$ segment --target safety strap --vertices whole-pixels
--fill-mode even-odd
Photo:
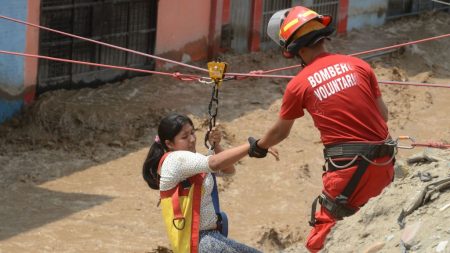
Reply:
[[[194,187],[192,207],[191,237],[191,253],[198,253],[199,234],[200,228],[200,213],[201,201],[202,185],[207,173],[201,173],[188,178],[188,179],[181,182],[174,188],[170,190],[166,191],[160,191],[160,197],[162,198],[170,196],[172,197],[172,204],[174,217],[173,222],[174,227],[179,230],[184,229],[185,225],[185,218],[182,213],[181,210],[179,199],[180,196],[186,196],[189,191],[189,186]],[[163,162],[169,153],[170,152],[166,152],[160,160],[158,167],[158,171],[159,173]],[[181,220],[181,225],[177,226],[175,222],[177,220]]]
[[[311,213],[309,224],[309,225],[313,227],[317,224],[316,223],[315,215],[317,207],[317,203],[319,199],[319,197],[316,197],[313,202],[312,204]]]
[[[316,214],[317,203],[321,203],[319,204],[326,209],[335,219],[340,220],[344,218],[352,215],[358,211],[358,208],[351,207],[345,204],[339,203],[334,200],[326,194],[324,193],[323,193],[317,197],[313,202],[311,210],[311,218],[309,222],[309,225],[314,227],[316,225],[315,212]]]
[[[383,144],[378,144],[356,143],[343,143],[324,147],[324,159],[335,158],[351,158],[357,155],[364,155],[366,156],[371,155],[375,157],[380,157],[384,156],[388,154],[390,149],[389,148],[390,146]]]
[[[171,152],[165,152],[161,158],[158,164],[158,168],[157,171],[159,175],[161,173],[161,169],[163,162],[166,158]]]
[[[358,165],[356,170],[353,174],[350,180],[347,184],[343,191],[342,190],[341,194],[336,197],[336,202],[343,204],[347,204],[348,200],[348,198],[352,195],[356,188],[363,175],[366,171],[369,165],[369,162],[364,159],[360,160],[359,159]]]
[[[220,210],[220,204],[218,190],[216,177],[214,173],[210,174],[212,175],[214,183],[213,189],[211,194],[214,208],[218,218],[217,225],[217,227],[221,234],[225,236],[226,238],[228,235],[228,219],[226,214]]]
[[[203,174],[198,174],[192,177],[194,182],[193,205],[192,213],[191,234],[191,252],[197,253],[198,251],[199,236],[200,226],[200,213],[201,193],[203,181],[206,175],[205,173],[201,173]]]
[[[213,189],[211,194],[214,208],[216,213],[220,213],[220,205],[218,193],[218,190],[216,177],[214,173],[212,173],[212,175],[214,183]]]

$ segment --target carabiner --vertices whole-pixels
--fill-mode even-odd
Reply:
[[[397,148],[406,149],[412,149],[416,146],[412,145],[415,143],[415,139],[413,137],[407,136],[398,136],[398,138],[396,140],[397,144]],[[401,145],[399,144],[399,140],[408,140],[412,143],[409,145]]]

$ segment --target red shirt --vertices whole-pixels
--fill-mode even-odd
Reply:
[[[325,53],[320,55],[289,82],[284,95],[280,113],[282,119],[290,120],[302,117],[305,109],[310,113],[315,125],[320,132],[322,141],[325,144],[348,142],[375,142],[385,140],[388,135],[388,127],[377,106],[377,99],[381,94],[375,74],[369,64],[359,58],[342,55]]]

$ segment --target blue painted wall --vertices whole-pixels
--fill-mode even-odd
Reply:
[[[11,90],[19,91],[23,90],[24,84],[24,57],[0,54],[0,124],[11,117],[21,109],[23,105],[23,99],[19,98],[12,98],[9,96],[4,96]],[[26,43],[26,26],[2,19],[0,19],[0,50],[20,52],[24,52]],[[27,19],[28,0],[0,0],[0,14],[9,17],[25,20]]]
[[[351,31],[352,29],[365,27],[366,26],[378,26],[383,25],[385,21],[388,4],[388,0],[379,0],[375,1],[371,0],[349,0],[348,19],[347,27],[347,31]]]

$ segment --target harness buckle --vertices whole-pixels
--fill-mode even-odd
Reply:
[[[329,211],[331,213],[333,213],[334,212],[336,208],[336,204],[329,200],[326,195],[322,193],[323,194],[319,195],[319,202],[321,205],[323,207]]]
[[[347,204],[348,202],[348,198],[345,196],[341,194],[342,195],[337,196],[335,199],[336,202],[340,204]]]
[[[334,200],[330,198],[326,195],[322,193],[318,198],[319,198],[319,203],[335,218],[339,220],[352,215],[356,213],[357,209],[352,208],[346,205],[347,201],[346,197],[341,195],[339,196]]]

